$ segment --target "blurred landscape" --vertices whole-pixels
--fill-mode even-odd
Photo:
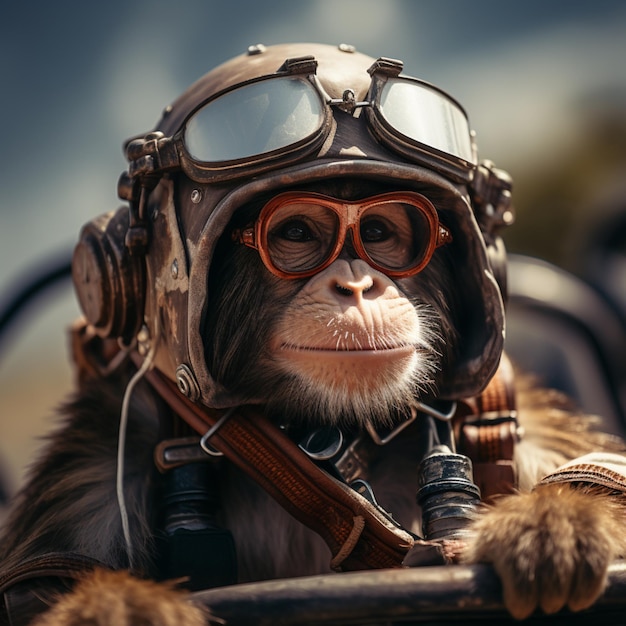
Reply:
[[[347,42],[366,54],[403,59],[406,73],[431,81],[449,92],[463,104],[477,133],[480,154],[513,174],[517,223],[505,236],[509,251],[538,256],[587,278],[588,269],[582,261],[602,224],[626,212],[626,4],[619,1],[530,1],[505,5],[497,1],[329,0],[310,0],[305,3],[183,0],[175,4],[164,0],[94,3],[61,0],[57,3],[12,3],[4,8],[0,29],[1,119],[3,123],[0,177],[0,304],[38,270],[68,256],[83,222],[117,206],[116,181],[126,166],[120,149],[125,138],[152,128],[162,109],[203,73],[255,43],[271,44],[290,41]],[[53,412],[72,386],[65,329],[79,313],[68,281],[36,301],[0,344],[0,463],[10,492],[17,487],[44,434],[54,425]]]

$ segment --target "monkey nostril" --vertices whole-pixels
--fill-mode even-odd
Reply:
[[[340,295],[349,296],[350,296],[354,294],[353,290],[338,283],[334,285],[336,290]]]
[[[340,295],[345,296],[352,296],[358,293],[363,295],[373,289],[374,285],[373,283],[363,284],[364,283],[356,284],[348,283],[347,285],[336,282],[335,285],[335,289]]]

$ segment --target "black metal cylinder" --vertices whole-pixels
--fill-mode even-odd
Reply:
[[[422,526],[424,538],[429,540],[448,539],[460,536],[469,522],[480,499],[480,489],[473,483],[471,462],[468,457],[450,452],[446,446],[440,446],[438,450],[423,459],[419,467],[417,500],[422,510]]]
[[[220,503],[217,471],[210,462],[189,464],[171,469],[163,478],[161,498],[161,516],[160,531],[157,537],[157,577],[161,579],[187,579],[186,588],[197,590],[237,583],[237,564],[235,547],[232,535],[228,530],[218,526],[215,519]]]

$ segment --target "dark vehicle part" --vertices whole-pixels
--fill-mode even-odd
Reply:
[[[310,626],[322,624],[326,626],[345,626],[351,624],[363,626],[391,626],[397,624],[424,624],[441,626],[447,624],[517,624],[561,626],[624,626],[624,599],[626,595],[626,562],[616,562],[609,570],[609,585],[605,594],[592,609],[578,613],[562,612],[555,615],[536,615],[522,622],[512,619],[502,604],[500,582],[491,567],[478,565],[469,566],[455,565],[350,573],[246,584],[198,592],[193,598],[209,607],[213,615],[224,620],[231,626]]]
[[[543,385],[566,392],[584,412],[604,417],[607,429],[622,435],[626,428],[626,333],[618,314],[598,293],[594,287],[571,274],[541,260],[509,254],[509,302],[507,312],[507,332],[506,351],[520,367],[537,375]]]
[[[71,276],[71,265],[72,253],[64,251],[47,259],[37,261],[34,267],[24,272],[6,291],[0,302],[0,349],[2,346],[2,342],[6,340],[6,334],[9,329],[17,320],[19,315],[24,312],[26,308],[30,306],[46,291],[61,284]]]

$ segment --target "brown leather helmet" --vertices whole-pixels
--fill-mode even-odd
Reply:
[[[292,44],[267,47],[257,46],[206,74],[169,106],[152,132],[128,141],[125,147],[130,169],[120,179],[119,194],[131,204],[85,225],[74,256],[73,271],[78,298],[88,321],[101,337],[116,337],[129,345],[137,341],[141,351],[157,339],[155,366],[176,381],[183,394],[206,405],[221,408],[238,404],[240,400],[214,380],[205,362],[201,326],[204,313],[212,303],[206,280],[217,240],[235,211],[260,194],[330,178],[361,177],[437,195],[438,209],[452,229],[454,252],[468,299],[464,311],[468,321],[458,361],[440,390],[442,397],[452,399],[476,394],[485,386],[499,363],[504,335],[504,252],[496,230],[512,221],[509,177],[488,162],[477,163],[475,141],[462,107],[442,90],[402,74],[402,62],[383,58],[376,60],[345,46]]]

